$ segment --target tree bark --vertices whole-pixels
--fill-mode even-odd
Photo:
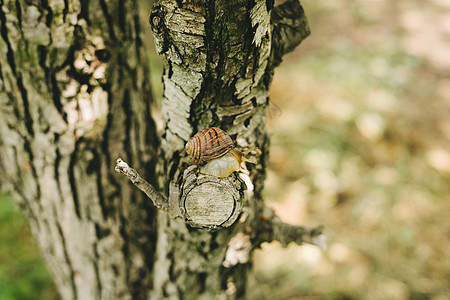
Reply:
[[[155,208],[144,196],[114,172],[115,160],[119,155],[146,171],[146,179],[155,180],[155,149],[158,145],[155,126],[150,116],[151,91],[149,87],[147,60],[142,47],[141,30],[136,1],[53,1],[32,2],[1,0],[0,5],[1,34],[0,45],[0,165],[1,187],[14,195],[21,210],[27,217],[33,234],[38,243],[63,299],[145,299],[153,283],[152,273],[156,235]]]
[[[165,57],[163,113],[164,129],[159,138],[150,111],[151,93],[136,1],[45,1],[35,4],[22,0],[0,0],[0,165],[1,187],[14,195],[20,208],[26,216],[63,299],[237,299],[245,297],[247,276],[251,269],[251,252],[263,242],[272,240],[319,243],[320,231],[291,226],[282,222],[265,206],[261,195],[268,156],[269,140],[264,128],[269,86],[275,66],[279,64],[283,55],[294,48],[309,32],[303,11],[297,0],[290,0],[274,8],[273,1],[249,0],[159,1],[152,10],[150,20],[158,53]],[[256,166],[248,166],[247,191],[240,212],[227,229],[207,231],[192,227],[170,204],[183,198],[183,173],[190,164],[184,152],[184,144],[197,130],[214,125],[226,130],[241,148],[259,147],[261,153]],[[122,157],[143,175],[123,165],[117,169],[146,191],[152,201],[113,170],[117,157]],[[237,176],[226,188],[236,189],[232,197],[244,199]],[[169,200],[163,195],[154,196],[164,187],[170,191]],[[205,193],[193,193],[195,199]]]
[[[159,212],[158,256],[155,265],[155,276],[161,280],[153,292],[154,300],[166,297],[175,299],[180,295],[189,295],[188,299],[243,298],[246,293],[247,276],[251,268],[252,251],[264,241],[280,240],[285,244],[291,241],[321,244],[319,228],[315,231],[284,224],[265,206],[261,195],[268,156],[269,141],[265,129],[266,108],[269,101],[268,91],[274,67],[280,63],[283,55],[290,51],[308,35],[309,31],[303,10],[297,0],[288,1],[273,9],[273,1],[258,0],[188,1],[160,0],[153,9],[150,18],[158,53],[165,57],[163,110],[164,128],[161,144],[162,155],[165,159],[164,170],[168,180],[183,186],[182,174],[190,163],[183,150],[187,140],[200,129],[213,126],[222,128],[230,134],[240,148],[258,147],[261,153],[256,166],[248,166],[251,181],[246,182],[252,195],[240,219],[230,228],[212,233],[186,228],[184,220],[167,218],[166,214]],[[200,192],[198,198],[205,197]],[[199,198],[200,203],[207,202]]]

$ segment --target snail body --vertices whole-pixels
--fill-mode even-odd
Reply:
[[[185,147],[187,153],[193,163],[199,166],[199,171],[202,173],[219,177],[227,177],[235,171],[239,170],[242,162],[244,161],[252,163],[256,163],[255,159],[251,157],[248,157],[246,152],[242,152],[235,148],[235,146],[229,135],[224,131],[216,127],[212,127],[201,130],[188,141]]]
[[[227,177],[235,171],[239,171],[242,160],[239,157],[239,153],[233,153],[239,151],[235,148],[232,148],[229,152],[218,158],[212,160],[199,168],[200,172],[206,174],[212,175],[218,177]]]

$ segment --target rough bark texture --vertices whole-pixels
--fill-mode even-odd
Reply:
[[[243,298],[246,292],[247,275],[251,267],[251,252],[264,241],[271,241],[284,234],[284,229],[296,227],[287,227],[264,206],[261,196],[265,174],[264,170],[268,157],[268,140],[265,130],[266,107],[269,101],[268,92],[274,67],[280,63],[282,55],[291,50],[310,33],[299,1],[288,1],[274,10],[272,27],[271,20],[273,1],[257,0],[187,1],[163,0],[158,2],[152,11],[150,21],[154,34],[158,53],[165,57],[163,115],[165,127],[162,137],[162,155],[165,159],[164,170],[168,180],[182,185],[181,177],[189,162],[183,150],[188,139],[200,129],[213,126],[222,128],[235,140],[239,148],[258,147],[261,151],[257,166],[249,166],[250,178],[247,183],[253,196],[247,204],[239,220],[230,228],[211,233],[188,228],[182,219],[169,219],[165,213],[159,213],[158,249],[154,276],[160,280],[152,294],[154,299],[165,298],[177,299],[181,295],[189,295],[188,299]],[[200,203],[208,201],[208,193],[199,193],[195,195]],[[295,235],[294,241],[303,242],[302,238]],[[288,235],[282,237],[287,244]]]
[[[239,147],[258,146],[264,154],[260,157],[260,163],[252,172],[256,195],[261,192],[267,142],[264,129],[265,117],[265,108],[268,101],[268,86],[270,79],[264,77],[269,74],[268,66],[271,46],[270,31],[270,10],[265,1],[182,1],[168,0],[158,2],[151,13],[150,20],[155,36],[157,51],[165,56],[166,62],[163,80],[165,89],[163,103],[164,133],[162,137],[162,149],[166,164],[165,168],[170,180],[179,181],[182,173],[189,163],[187,157],[180,155],[187,140],[200,129],[215,126],[227,131]],[[174,299],[181,294],[191,294],[193,299],[211,299],[215,297],[244,297],[249,262],[224,265],[227,245],[232,237],[245,229],[240,222],[230,229],[212,233],[187,229],[183,220],[166,218],[160,215],[159,221],[158,252],[154,275],[161,280],[153,294],[155,299],[167,296]],[[260,215],[257,195],[251,206],[251,218]],[[169,234],[176,234],[177,239],[170,239]],[[160,247],[163,238],[166,242],[165,247]]]
[[[0,0],[0,164],[1,187],[15,195],[19,206],[28,219],[63,299],[222,299],[245,298],[247,273],[251,270],[251,252],[265,241],[279,240],[302,242],[321,233],[286,225],[264,206],[261,196],[268,154],[268,140],[264,127],[269,85],[275,67],[284,53],[293,49],[309,33],[303,11],[296,0],[290,0],[274,9],[273,1],[251,0],[158,1],[151,13],[150,20],[159,53],[165,56],[163,113],[164,129],[159,143],[150,114],[150,94],[146,59],[143,53],[136,1],[49,1]],[[248,195],[253,195],[231,227],[215,231],[205,231],[191,227],[170,204],[169,211],[157,210],[151,201],[113,170],[116,158],[122,157],[156,187],[169,186],[169,204],[178,201],[189,186],[182,185],[183,172],[190,165],[183,149],[187,140],[198,130],[210,126],[217,126],[227,131],[240,148],[258,147],[261,151],[257,165],[249,167]],[[204,193],[185,194],[185,199],[202,199]],[[230,184],[239,192],[232,197],[243,197],[238,185]]]
[[[154,179],[154,149],[158,144],[149,108],[150,95],[147,65],[141,44],[137,6],[135,1],[47,1],[20,1],[0,0],[1,35],[0,47],[0,186],[15,195],[20,208],[28,218],[31,229],[39,245],[63,299],[145,299],[152,285],[152,269],[155,250],[155,208],[140,192],[114,172],[115,160],[119,155],[147,171],[146,178]]]

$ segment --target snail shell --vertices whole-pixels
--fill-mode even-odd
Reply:
[[[215,127],[212,127],[201,130],[188,141],[185,148],[188,155],[194,164],[198,165],[201,173],[212,175],[219,177],[226,177],[235,171],[239,171],[242,161],[247,161],[253,163],[257,163],[254,159],[246,157],[246,155],[237,149],[230,137],[225,131]]]
[[[227,133],[218,128],[212,127],[211,128],[207,128],[200,131],[191,138],[187,143],[185,147],[187,153],[190,158],[194,164],[199,165],[203,165],[208,162],[223,155],[229,151],[230,149],[235,147],[233,142]]]

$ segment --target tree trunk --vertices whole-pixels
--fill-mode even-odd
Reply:
[[[38,243],[63,299],[145,299],[152,285],[152,273],[156,235],[155,209],[141,193],[119,178],[113,169],[116,157],[120,155],[147,172],[148,178],[154,178],[155,149],[158,145],[154,124],[150,116],[150,91],[146,57],[142,48],[141,31],[136,2],[112,1],[44,1],[36,5],[23,1],[1,0],[1,35],[0,158],[1,186],[16,196],[19,207],[27,217],[33,234]]]
[[[253,250],[264,241],[312,241],[320,232],[284,224],[264,206],[261,194],[268,155],[268,139],[264,128],[269,86],[274,68],[281,60],[283,54],[293,49],[309,33],[301,5],[293,0],[273,8],[273,1],[247,0],[159,1],[151,12],[150,18],[158,53],[165,56],[163,114],[164,130],[158,138],[150,112],[151,93],[136,1],[43,1],[37,4],[21,0],[0,0],[0,60],[0,186],[14,195],[20,208],[26,216],[63,299],[212,299],[243,298]],[[246,181],[251,199],[245,201],[243,211],[231,227],[212,232],[191,227],[180,217],[171,218],[166,211],[159,210],[140,192],[114,171],[114,161],[121,156],[157,187],[169,186],[176,199],[183,184],[183,172],[190,164],[183,150],[187,140],[198,130],[214,125],[226,130],[241,148],[258,147],[261,152],[257,165],[249,167],[251,182]]]
[[[157,51],[165,57],[163,116],[165,126],[161,144],[167,178],[181,184],[180,176],[190,163],[183,151],[186,141],[197,131],[205,127],[216,126],[228,132],[240,148],[257,147],[261,150],[257,166],[249,166],[253,196],[242,217],[232,228],[212,233],[186,229],[185,223],[181,219],[169,220],[165,213],[159,213],[158,256],[155,265],[155,275],[161,282],[155,286],[154,295],[157,300],[167,296],[175,299],[180,295],[191,295],[190,299],[212,299],[220,295],[224,298],[243,298],[246,292],[247,275],[251,268],[251,252],[263,241],[273,239],[273,233],[264,222],[273,216],[264,206],[261,195],[268,156],[268,139],[265,129],[266,108],[269,101],[268,91],[274,67],[280,63],[283,54],[292,49],[310,33],[299,1],[288,1],[272,10],[273,1],[258,0],[188,1],[160,0],[152,11],[150,19],[156,42]],[[240,249],[232,249],[235,243],[240,245]]]

